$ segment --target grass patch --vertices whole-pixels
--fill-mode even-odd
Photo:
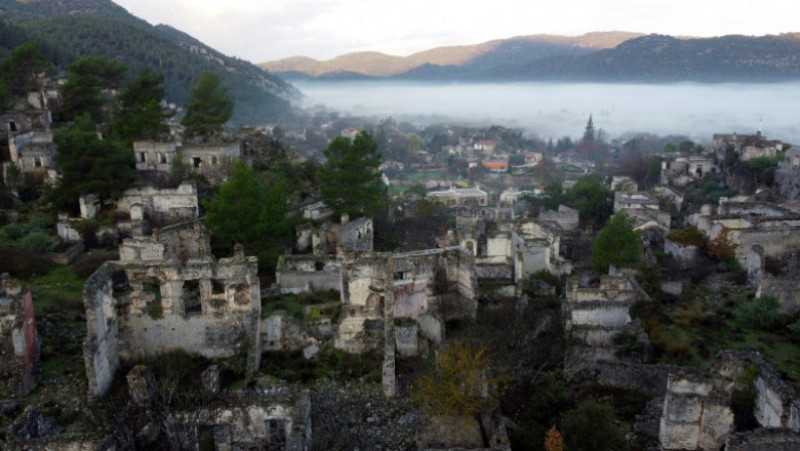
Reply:
[[[310,305],[338,302],[340,299],[340,293],[334,290],[329,290],[313,293],[287,294],[262,300],[262,306],[261,317],[265,318],[277,311],[285,311],[290,316],[296,318],[303,318],[304,315],[303,311],[305,306]],[[338,311],[331,311],[326,307],[320,307],[318,313],[318,319],[322,317],[334,317],[338,316]]]
[[[39,314],[51,312],[83,311],[83,305],[82,301],[84,281],[77,277],[71,266],[55,266],[47,273],[40,276],[35,276],[25,281],[24,285],[32,290],[35,313]]]
[[[382,359],[376,352],[368,352],[360,354],[352,354],[326,345],[315,358],[308,360],[303,357],[302,351],[286,352],[268,352],[263,355],[259,376],[269,376],[292,383],[309,383],[323,377],[344,381],[349,380],[363,380],[367,382],[377,382],[381,381]]]
[[[431,179],[438,180],[442,179],[446,180],[450,180],[453,176],[446,170],[437,170],[435,171],[418,171],[411,173],[405,174],[405,180],[410,181],[417,181],[423,179]]]

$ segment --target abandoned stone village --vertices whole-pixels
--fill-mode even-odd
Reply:
[[[86,222],[103,218],[90,237],[110,249],[83,279],[78,313],[37,315],[37,291],[27,288],[25,278],[4,274],[0,291],[0,415],[5,449],[88,450],[125,449],[509,449],[535,435],[540,450],[547,430],[569,434],[565,413],[579,396],[636,410],[611,425],[623,431],[624,449],[701,450],[800,450],[800,408],[798,360],[776,358],[770,350],[799,347],[797,342],[758,341],[734,348],[693,348],[688,333],[731,328],[737,314],[721,313],[726,301],[742,312],[745,304],[768,298],[778,301],[774,312],[754,311],[753,315],[779,315],[784,329],[800,314],[800,202],[800,148],[754,135],[714,135],[708,152],[663,154],[658,180],[639,190],[641,182],[627,176],[608,177],[609,206],[627,218],[640,240],[645,266],[591,269],[592,244],[603,224],[587,227],[580,211],[563,203],[551,210],[512,189],[501,194],[480,186],[448,188],[397,202],[393,219],[339,215],[313,195],[293,205],[295,242],[278,257],[273,275],[258,270],[265,263],[241,245],[213,253],[197,179],[213,185],[226,181],[233,162],[254,160],[238,139],[215,143],[137,141],[132,145],[141,181],[113,201],[89,194],[79,198],[80,216],[59,215],[53,227],[63,245],[49,257],[61,265],[74,265],[86,252]],[[489,374],[481,374],[481,398],[492,400],[461,419],[453,412],[432,416],[414,400],[415,379],[455,340],[487,342],[487,347],[512,377],[504,394],[490,398]],[[31,107],[1,115],[12,159],[2,166],[7,183],[12,163],[31,185],[58,177],[49,111],[41,98],[33,97]],[[376,237],[390,220],[405,224],[422,219],[414,205],[431,205],[435,212],[426,247],[377,250]],[[72,324],[81,341],[74,372],[43,371],[46,350],[60,322]],[[734,173],[731,165],[780,157],[768,180]],[[740,192],[701,203],[702,187],[721,178]],[[160,181],[172,171],[177,160],[194,176],[167,187]],[[557,391],[544,383],[562,383],[563,399],[550,407],[530,401]],[[345,362],[330,373],[345,374],[349,364],[366,369],[347,380],[325,373],[334,362]],[[721,247],[730,253],[728,259],[714,259],[711,250]],[[744,336],[753,331],[742,325],[733,335]],[[638,400],[626,406],[623,393]],[[540,416],[551,407],[556,416]]]

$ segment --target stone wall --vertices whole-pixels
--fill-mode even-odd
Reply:
[[[375,349],[384,344],[383,328],[388,315],[399,320],[408,319],[417,324],[420,336],[433,343],[441,342],[444,334],[444,320],[469,317],[474,318],[477,312],[477,279],[475,273],[475,258],[465,249],[458,246],[446,248],[397,254],[383,253],[367,253],[358,255],[353,261],[346,263],[343,272],[343,299],[344,305],[340,318],[335,346],[350,352],[362,352],[369,349]],[[393,307],[387,313],[384,309],[387,288],[391,291]],[[385,280],[394,281],[388,288]],[[393,267],[391,275],[386,273],[389,267]]]
[[[604,275],[596,286],[583,285],[578,278],[572,278],[567,281],[565,299],[562,306],[566,338],[569,344],[565,352],[564,365],[569,374],[575,374],[598,362],[618,361],[617,352],[618,346],[613,343],[614,336],[623,332],[634,335],[645,344],[647,340],[638,323],[632,323],[629,313],[630,307],[639,300],[646,301],[650,299],[631,276],[624,274]]]
[[[117,204],[117,211],[130,214],[130,220],[141,220],[147,215],[155,216],[174,221],[176,220],[187,221],[197,219],[199,212],[199,207],[196,184],[192,183],[184,183],[174,189],[167,188],[161,189],[150,187],[131,188],[125,191]]]
[[[18,281],[9,278],[7,274],[3,274],[0,284],[0,374],[2,391],[15,396],[24,396],[34,389],[41,378],[41,360],[40,353],[41,341],[37,332],[32,294],[30,291],[22,291]]]
[[[331,255],[285,255],[279,262],[276,272],[276,281],[281,293],[289,293],[316,292],[328,290],[342,291],[342,262],[339,257]]]
[[[673,256],[683,269],[695,267],[697,261],[700,256],[700,250],[697,246],[689,245],[684,245],[673,241],[667,238],[664,243],[664,252]]]
[[[665,398],[659,434],[659,440],[663,449],[670,450],[699,449],[713,451],[720,449],[729,433],[734,430],[734,415],[730,408],[730,393],[716,389],[711,381],[704,377],[697,377],[679,373],[670,376],[667,382],[667,392]]]
[[[800,433],[794,431],[783,429],[757,429],[757,430],[733,434],[729,435],[724,446],[726,451],[795,451],[800,449]]]
[[[727,442],[735,447],[725,449],[751,449],[757,443],[771,443],[774,439],[776,444],[797,443],[796,437],[800,431],[800,402],[797,397],[798,387],[779,378],[772,367],[755,351],[723,351],[718,354],[707,375],[689,374],[682,371],[671,374],[668,381],[659,437],[663,449],[692,449],[717,450]],[[731,437],[734,427],[734,418],[730,408],[732,391],[741,383],[740,376],[754,364],[758,372],[752,383],[756,393],[754,416],[759,425],[767,431],[783,430],[793,432],[769,438],[772,434],[755,431]],[[779,447],[761,449],[784,449]]]
[[[172,413],[166,421],[183,449],[196,449],[201,442],[211,442],[216,450],[266,449],[271,450],[303,451],[311,448],[312,441],[311,408],[309,392],[292,393],[288,389],[278,388],[275,394],[270,393],[254,395],[225,407],[209,408]]]
[[[174,142],[158,142],[149,140],[147,141],[137,141],[133,143],[135,159],[136,159],[136,169],[140,171],[151,171],[170,172],[173,161],[178,157],[177,150],[177,144]]]
[[[235,248],[233,257],[216,260],[210,253],[207,233],[201,223],[195,221],[164,229],[150,237],[126,240],[120,248],[120,261],[107,263],[87,280],[84,291],[84,303],[87,314],[87,337],[84,350],[90,394],[96,396],[104,394],[121,360],[130,361],[178,349],[208,357],[229,357],[241,352],[247,355],[247,371],[253,371],[259,367],[261,352],[260,289],[256,257],[246,257],[240,245]],[[114,290],[112,281],[125,290]]]
[[[543,221],[551,221],[556,223],[564,230],[569,231],[578,229],[579,219],[579,212],[564,205],[559,205],[558,211],[547,210],[540,212],[537,219]]]
[[[208,173],[216,172],[223,169],[223,165],[232,163],[239,160],[242,155],[241,143],[237,142],[225,145],[184,145],[180,151],[180,156],[183,163],[188,166],[195,172]]]
[[[119,331],[119,322],[117,310],[117,304],[126,302],[127,295],[123,293],[118,293],[116,298],[113,288],[114,273],[120,274],[120,267],[110,262],[106,262],[87,279],[84,285],[83,301],[86,314],[87,328],[87,335],[83,345],[84,361],[88,382],[88,393],[90,397],[101,396],[105,394],[110,387],[115,373],[119,366],[119,356],[117,338]]]

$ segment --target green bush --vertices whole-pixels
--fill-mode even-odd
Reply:
[[[18,246],[41,253],[44,253],[52,251],[58,243],[57,239],[42,231],[34,231],[19,240]]]
[[[667,234],[666,238],[676,243],[691,246],[702,247],[705,243],[705,235],[695,227],[686,227],[688,228],[674,230]]]
[[[39,230],[43,231],[51,228],[54,226],[55,222],[53,218],[50,214],[39,212],[35,212],[37,213],[33,213],[28,221],[27,228],[29,232],[32,231]]]
[[[734,316],[736,323],[742,327],[765,331],[774,330],[784,324],[784,316],[778,312],[779,303],[777,299],[769,296],[756,298],[743,304],[734,312]]]
[[[800,320],[788,326],[789,331],[793,341],[800,343]]]
[[[582,402],[574,409],[566,413],[562,423],[562,427],[565,444],[565,448],[571,451],[617,451],[625,448],[624,432],[617,426],[616,414],[612,406],[594,401],[589,400]]]
[[[25,232],[25,228],[20,225],[15,223],[11,223],[4,226],[0,229],[0,233],[5,238],[9,240],[15,240],[19,239],[24,236]]]

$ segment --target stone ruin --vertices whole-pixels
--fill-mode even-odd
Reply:
[[[311,404],[308,390],[294,387],[280,386],[261,388],[247,392],[237,391],[218,394],[219,368],[214,364],[202,373],[203,389],[195,406],[169,412],[163,419],[149,410],[155,390],[153,374],[146,365],[137,365],[126,376],[129,394],[134,405],[143,412],[137,418],[138,439],[144,445],[155,445],[159,437],[159,422],[163,422],[171,433],[172,445],[177,445],[181,449],[205,449],[211,446],[216,450],[263,449],[306,450],[311,445]],[[203,396],[213,396],[214,402],[202,402]]]
[[[10,278],[8,274],[3,273],[0,283],[0,380],[0,390],[14,396],[25,396],[35,388],[41,378],[41,360],[40,353],[41,341],[37,332],[32,294],[28,289],[23,291],[18,281]]]
[[[791,250],[800,248],[800,214],[784,207],[767,203],[744,201],[737,201],[721,198],[717,212],[714,212],[711,206],[707,205],[699,213],[691,215],[687,222],[706,234],[711,239],[715,239],[725,227],[729,232],[729,238],[737,245],[735,257],[744,268],[753,245],[761,245],[764,257],[776,257],[782,255]]]
[[[125,239],[120,248],[120,260],[107,262],[85,281],[84,298],[87,320],[87,336],[83,347],[90,397],[101,396],[106,393],[121,362],[134,362],[138,359],[177,350],[203,355],[208,358],[231,357],[239,353],[247,353],[247,372],[254,372],[259,366],[261,352],[260,323],[261,300],[256,257],[246,257],[241,246],[236,247],[233,257],[217,259],[211,253],[208,233],[202,223],[195,221],[153,231],[152,235]]]
[[[634,303],[651,301],[649,297],[630,274],[616,270],[612,267],[608,275],[604,275],[596,282],[573,277],[567,281],[562,309],[567,346],[564,359],[564,367],[568,374],[576,374],[599,363],[619,362],[622,358],[618,355],[621,345],[615,343],[615,337],[621,334],[626,334],[642,344],[643,351],[647,348],[648,339],[638,322],[633,322],[629,312]],[[644,354],[632,357],[641,360]]]
[[[799,449],[800,445],[800,402],[797,384],[790,384],[780,379],[771,366],[755,351],[722,351],[718,355],[709,372],[705,374],[679,371],[670,375],[665,396],[659,434],[659,440],[663,450],[717,450],[721,448],[739,450],[763,450]],[[734,413],[731,407],[731,396],[741,383],[753,384],[755,394],[753,415],[760,428],[734,434]],[[742,381],[742,375],[748,371],[752,371],[753,380]]]

